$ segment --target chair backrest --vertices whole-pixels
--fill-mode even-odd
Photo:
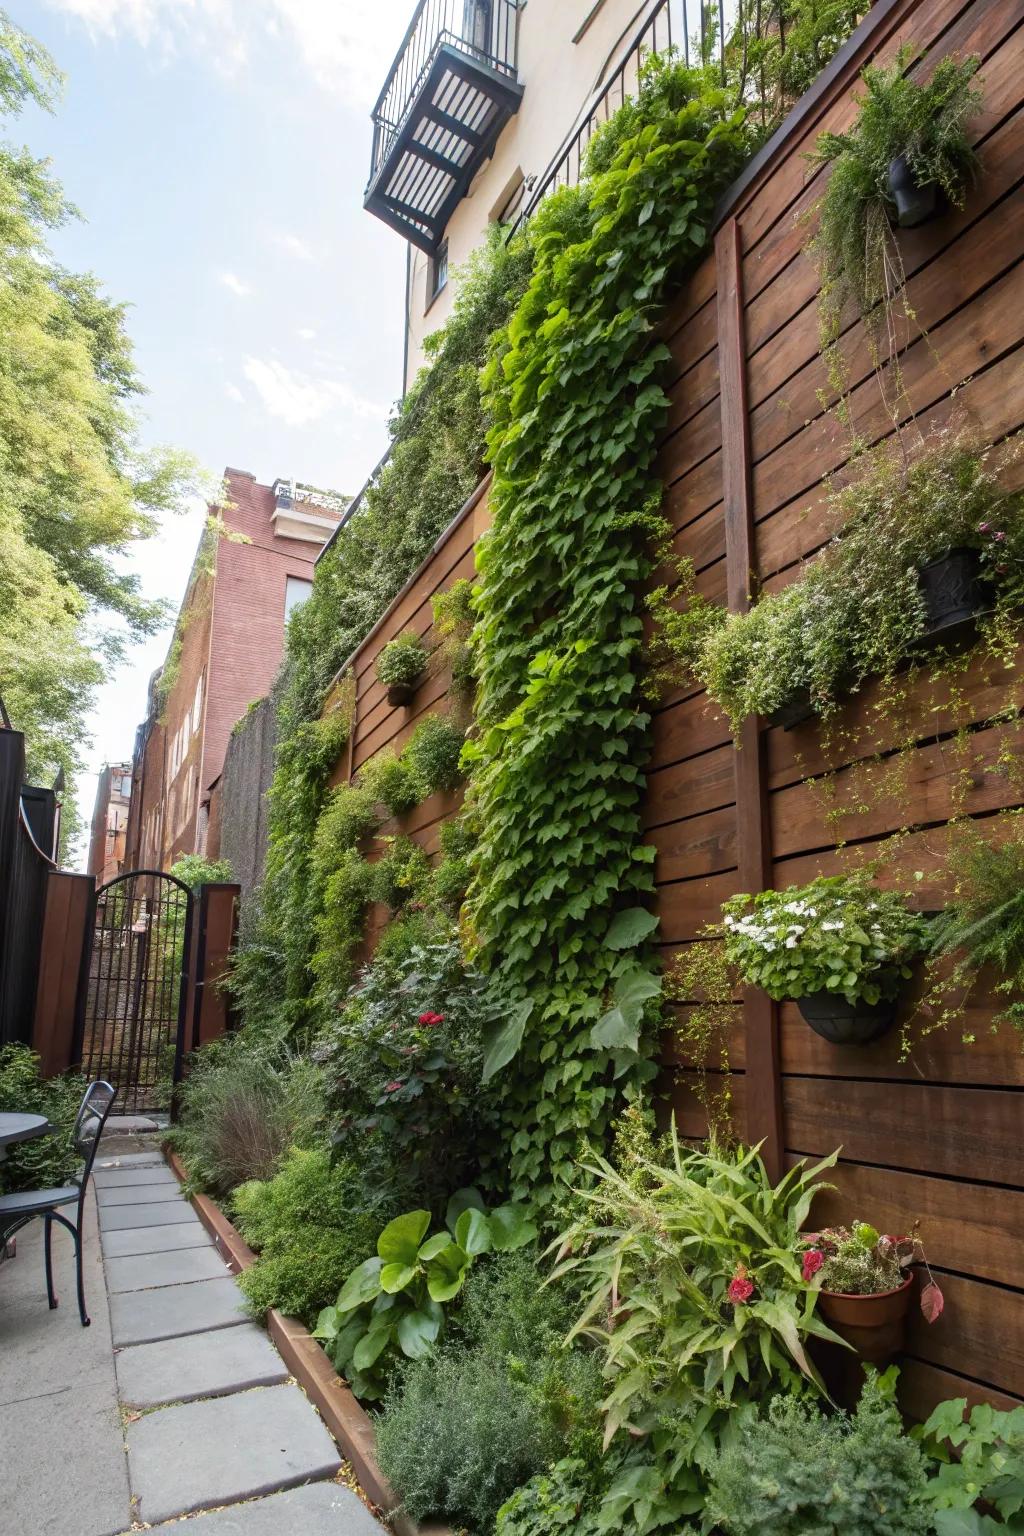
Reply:
[[[102,1079],[91,1083],[86,1091],[77,1115],[73,1135],[75,1149],[85,1162],[79,1180],[83,1192],[90,1176],[92,1167],[98,1149],[101,1134],[117,1093],[117,1088]]]

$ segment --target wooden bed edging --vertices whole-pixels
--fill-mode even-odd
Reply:
[[[448,1527],[437,1525],[421,1526],[400,1510],[400,1502],[377,1463],[373,1422],[335,1370],[320,1345],[300,1322],[271,1308],[267,1315],[267,1329],[286,1366],[318,1410],[371,1502],[382,1511],[390,1527],[400,1536],[454,1536]],[[239,1274],[253,1264],[257,1256],[216,1203],[205,1194],[195,1194],[188,1198],[232,1274]],[[165,1143],[162,1154],[181,1184],[187,1182],[187,1174],[178,1156]]]

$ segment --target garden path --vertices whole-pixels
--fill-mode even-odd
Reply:
[[[246,1316],[238,1288],[159,1152],[117,1137],[105,1141],[94,1172],[86,1250],[87,1297],[94,1324],[87,1331],[79,1328],[69,1241],[56,1232],[54,1245],[59,1311],[48,1313],[42,1277],[42,1223],[21,1233],[14,1275],[0,1274],[0,1436],[5,1452],[0,1488],[0,1528],[28,1536],[116,1536],[142,1525],[162,1529],[190,1514],[198,1536],[381,1536],[382,1528],[355,1493],[338,1481],[341,1465],[338,1450],[312,1405],[292,1380],[267,1335]]]

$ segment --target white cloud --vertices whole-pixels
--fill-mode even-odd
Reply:
[[[314,328],[306,327],[298,328],[297,334],[300,339],[307,341],[313,341],[316,337],[317,333]]]
[[[224,387],[224,392],[228,399],[240,404],[244,403],[245,397],[242,391],[237,385],[232,382],[227,382]]]
[[[375,0],[372,5],[359,0],[45,0],[49,7],[80,19],[93,33],[130,34],[142,45],[174,52],[201,52],[219,67],[242,66],[259,34],[272,39],[276,47],[291,42],[311,78],[324,89],[345,94],[363,108],[374,101],[412,13],[415,0]]]
[[[292,427],[303,427],[332,414],[384,420],[388,414],[384,408],[358,395],[345,380],[326,377],[315,377],[291,368],[278,359],[246,357],[242,372],[258,394],[267,413]]]
[[[219,279],[222,284],[238,297],[242,298],[250,296],[253,291],[252,286],[230,271],[224,271],[219,274]]]
[[[274,235],[274,243],[288,254],[302,261],[311,262],[315,260],[313,249],[305,240],[290,232],[279,232]]]

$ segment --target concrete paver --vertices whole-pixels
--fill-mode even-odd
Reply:
[[[278,1383],[289,1378],[284,1363],[262,1329],[251,1324],[121,1349],[116,1360],[120,1400],[135,1407],[152,1407]]]
[[[198,1221],[198,1217],[188,1204],[182,1200],[165,1200],[125,1206],[99,1206],[100,1227],[102,1232],[132,1228],[141,1228],[179,1222]]]
[[[161,1253],[107,1258],[106,1267],[108,1289],[111,1295],[219,1278],[226,1274],[226,1264],[211,1243],[203,1247],[195,1247]]]
[[[142,1184],[164,1184],[177,1189],[178,1182],[172,1170],[165,1165],[146,1164],[140,1167],[128,1168],[115,1166],[95,1168],[93,1178],[98,1189],[119,1188]]]
[[[152,1523],[315,1479],[333,1476],[341,1464],[335,1444],[300,1390],[295,1385],[282,1385],[156,1410],[128,1426],[127,1445],[130,1482],[141,1520]]]
[[[353,1491],[332,1482],[320,1482],[197,1516],[183,1528],[187,1533],[195,1525],[195,1536],[299,1536],[382,1536],[382,1528]],[[154,1529],[181,1533],[183,1529],[179,1523]]]
[[[132,1228],[103,1232],[103,1252],[107,1259],[132,1255],[161,1252],[193,1247],[211,1246],[211,1239],[199,1221],[183,1221],[175,1223],[145,1228]]]
[[[113,1341],[117,1347],[169,1338],[233,1325],[246,1320],[242,1296],[232,1278],[218,1278],[155,1290],[136,1291],[110,1295],[110,1310]]]
[[[102,1183],[97,1188],[97,1200],[101,1211],[108,1207],[134,1206],[175,1201],[181,1203],[180,1193],[174,1186],[164,1182],[112,1188]]]

